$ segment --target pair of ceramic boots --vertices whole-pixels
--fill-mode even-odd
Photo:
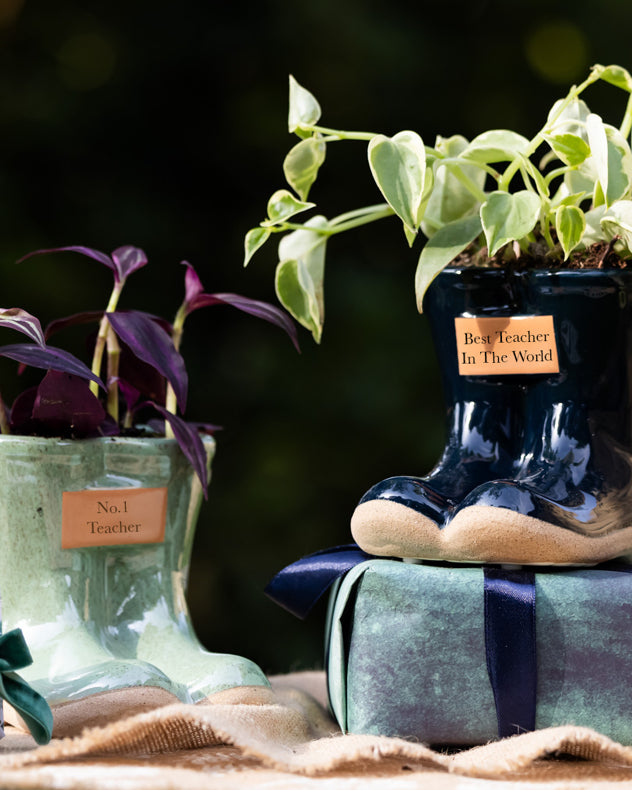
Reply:
[[[632,355],[632,273],[623,270],[541,271],[521,272],[467,270],[442,272],[428,290],[424,304],[441,364],[448,417],[448,441],[438,465],[425,477],[397,476],[373,486],[363,497],[352,517],[351,532],[359,546],[371,554],[419,559],[520,564],[590,565],[618,557],[632,558],[632,435],[630,423]],[[502,350],[509,359],[528,359],[530,343],[535,350],[539,334],[510,319],[516,316],[552,316],[558,361],[557,372],[493,375]],[[464,334],[457,354],[456,318],[507,317],[506,330],[495,330],[505,343],[490,355],[486,332]],[[487,361],[490,374],[468,375],[464,362]],[[548,357],[541,351],[531,357]]]
[[[180,702],[265,701],[270,693],[268,681],[256,664],[238,656],[210,653],[199,644],[190,622],[185,595],[190,556],[202,491],[189,465],[174,441],[156,439],[142,440],[114,438],[66,442],[50,439],[5,436],[0,439],[0,582],[4,627],[21,629],[35,661],[20,674],[49,702],[54,715],[54,736],[71,735],[88,725],[97,725],[166,704]],[[62,492],[91,492],[96,495],[96,511],[123,509],[111,505],[106,491],[135,491],[140,489],[152,496],[168,488],[164,538],[161,542],[94,546],[62,549]],[[108,532],[107,525],[123,523],[125,516],[109,514],[96,516],[89,531]],[[20,726],[19,716],[7,706],[6,721]],[[209,456],[215,445],[209,440]]]

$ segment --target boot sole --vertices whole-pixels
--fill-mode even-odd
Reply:
[[[357,506],[351,521],[351,533],[358,544],[365,552],[380,556],[473,563],[591,566],[615,558],[629,558],[632,553],[632,527],[627,527],[598,536],[583,535],[538,519],[520,514],[505,508],[474,505],[463,509],[443,528],[411,508],[386,500],[372,500]]]
[[[276,703],[276,698],[275,694],[270,687],[262,686],[238,686],[236,687],[216,692],[197,702],[196,705],[207,705],[226,704],[233,705],[237,704],[256,705],[270,705]]]
[[[131,687],[111,691],[107,691],[51,706],[53,717],[53,738],[75,737],[87,728],[104,726],[113,722],[155,709],[180,702],[177,696],[159,687]],[[20,730],[28,732],[28,727],[20,715],[12,706],[4,702],[5,721]]]

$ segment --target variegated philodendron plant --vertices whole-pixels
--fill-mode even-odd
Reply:
[[[425,290],[436,275],[458,255],[468,248],[480,263],[489,258],[507,262],[533,250],[535,242],[547,260],[561,262],[601,241],[624,259],[632,257],[632,154],[629,141],[632,127],[632,76],[623,67],[595,65],[586,79],[553,105],[543,126],[531,140],[508,129],[486,131],[469,141],[462,136],[440,137],[429,147],[416,132],[406,130],[389,137],[374,133],[341,131],[319,125],[321,110],[315,97],[290,76],[289,131],[302,139],[290,149],[282,166],[291,190],[280,189],[269,198],[267,218],[245,235],[245,264],[273,234],[284,233],[278,246],[279,260],[276,271],[276,290],[281,303],[320,341],[324,319],[323,285],[326,243],[333,235],[394,214],[402,220],[405,237],[411,246],[420,232],[427,238],[418,260],[415,281],[417,304],[420,311]],[[345,140],[368,142],[368,162],[375,181],[386,202],[353,210],[330,219],[320,213],[300,223],[295,217],[316,206],[307,198],[326,156],[328,144]],[[591,111],[581,96],[597,80],[609,83],[629,94],[621,125],[613,126]]]

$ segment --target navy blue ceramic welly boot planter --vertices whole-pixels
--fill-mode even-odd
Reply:
[[[451,415],[455,406],[448,404],[449,434],[447,450],[437,468],[424,479],[394,478],[376,486],[365,495],[352,518],[352,533],[362,549],[373,554],[456,561],[537,564],[592,564],[632,553],[632,444],[630,432],[630,379],[632,271],[624,270],[594,270],[532,271],[517,278],[513,286],[517,310],[504,327],[479,320],[480,331],[466,328],[476,311],[467,305],[460,319],[444,311],[438,345],[448,395],[471,388],[481,407],[481,388],[496,386],[523,416],[513,422],[514,465],[506,475],[494,475],[497,464],[488,464],[487,477],[458,496],[471,478],[468,464],[479,463],[480,448],[495,449],[482,425],[470,420],[468,441],[463,441]],[[434,530],[423,500],[431,496],[437,479],[449,486],[451,476],[457,504],[443,506],[443,518],[435,518]],[[466,270],[441,273],[436,289],[441,292],[448,281],[458,292],[472,279],[486,275]],[[523,375],[470,375],[466,369],[480,364],[500,369],[517,362]],[[433,309],[439,300],[432,285],[428,292],[428,311],[434,326]],[[491,311],[478,313],[489,318]],[[457,444],[459,452],[449,452]]]
[[[510,318],[525,313],[525,274],[501,269],[464,268],[444,270],[434,281],[424,296],[424,312],[428,319],[440,364],[447,412],[447,435],[445,449],[435,468],[425,477],[403,476],[391,477],[372,487],[363,497],[353,516],[351,528],[354,539],[367,553],[383,556],[410,557],[444,557],[452,548],[444,545],[442,530],[453,510],[469,492],[486,481],[512,476],[522,445],[522,419],[524,375],[497,375],[490,344],[478,344],[479,337],[467,327],[469,318],[493,319],[502,328]],[[457,321],[465,320],[464,349],[457,354]],[[467,358],[482,360],[481,373],[469,376],[467,369]]]
[[[535,271],[530,274],[528,296],[534,312],[553,315],[559,359],[559,372],[535,378],[526,390],[523,450],[518,472],[509,479],[488,482],[473,490],[460,504],[446,528],[454,547],[462,543],[458,535],[466,535],[471,548],[460,554],[461,558],[520,563],[591,564],[621,556],[632,558],[632,435],[631,431],[632,271]]]
[[[404,130],[392,135],[334,129],[320,123],[321,105],[309,91],[290,77],[288,128],[300,138],[285,157],[283,169],[289,189],[278,189],[268,201],[266,218],[245,235],[245,264],[270,237],[282,234],[274,284],[280,301],[319,342],[323,330],[325,253],[335,235],[387,217],[398,217],[409,245],[423,238],[415,276],[416,306],[429,312],[443,366],[448,414],[448,443],[438,466],[424,478],[406,476],[381,482],[366,494],[353,517],[352,531],[360,546],[373,554],[473,562],[586,564],[632,553],[632,536],[627,537],[628,482],[631,450],[627,434],[627,359],[628,288],[623,268],[632,266],[632,74],[618,65],[594,65],[585,79],[556,100],[533,138],[505,128],[483,131],[470,141],[458,134],[423,140],[415,131]],[[365,145],[369,169],[384,202],[332,215],[324,205],[305,221],[300,215],[316,207],[310,194],[331,143]],[[607,122],[588,108],[584,92],[598,81],[617,88],[622,107],[610,106]],[[443,282],[459,274],[440,274],[455,262],[466,266],[453,295],[445,297]],[[583,272],[567,271],[591,267],[586,293],[570,282],[583,281]],[[497,279],[491,295],[485,297],[482,282]],[[621,386],[625,392],[614,395],[609,388]],[[516,409],[522,391],[524,405]],[[476,266],[489,268],[477,275]]]

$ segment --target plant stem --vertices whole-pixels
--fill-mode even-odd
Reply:
[[[630,135],[632,128],[632,94],[630,94],[626,107],[626,109],[620,130],[623,137],[626,138]]]
[[[305,131],[310,131],[325,135],[331,139],[328,141],[343,140],[348,140],[369,141],[378,134],[374,133],[364,132],[350,132],[314,125],[316,126],[300,127]]]
[[[110,325],[106,314],[115,311],[125,281],[120,282],[116,281],[104,314],[101,320],[93,356],[92,365],[92,371],[96,376],[100,376],[104,351],[105,351],[108,333],[110,330]],[[98,395],[98,385],[94,382],[90,382],[90,390],[95,396]]]
[[[488,197],[484,190],[480,189],[469,176],[468,177],[461,168],[455,167],[452,173],[481,204],[486,202]]]
[[[507,192],[511,181],[519,170],[521,157],[530,158],[544,140],[544,134],[547,128],[555,123],[572,101],[576,98],[588,87],[600,78],[592,72],[587,79],[578,86],[573,86],[556,111],[547,121],[530,142],[526,149],[515,157],[509,164],[504,172],[499,184],[499,190]]]
[[[183,331],[184,321],[186,317],[186,303],[183,303],[176,314],[172,327],[172,339],[175,350],[179,351],[181,343]],[[174,389],[171,384],[167,382],[165,401],[165,407],[168,412],[175,415],[177,412],[177,401]],[[175,438],[172,429],[169,423],[165,420],[165,438]]]
[[[7,412],[3,398],[0,393],[0,433],[5,434],[11,434],[9,423],[7,419]]]
[[[313,126],[301,126],[302,131],[311,131],[311,132],[324,135],[321,141],[325,143],[345,140],[366,141],[371,141],[374,137],[379,136],[378,133],[346,131],[315,125]],[[425,153],[437,158],[443,158],[444,155],[431,146],[424,145]]]
[[[353,219],[376,212],[380,212],[389,208],[388,204],[384,203],[374,205],[365,207],[364,207],[341,214],[330,221],[330,224],[340,224]]]
[[[565,165],[564,166],[554,169],[544,176],[544,180],[547,186],[548,187],[554,179],[558,177],[563,176],[569,171],[569,167]]]
[[[330,223],[336,227],[329,230],[329,235],[333,235],[358,227],[365,225],[377,220],[391,216],[395,214],[394,210],[387,204],[383,204],[382,208],[376,206],[375,210],[370,213],[365,213],[348,220],[341,221],[345,214],[335,218]]]
[[[550,227],[548,219],[544,215],[540,221],[540,227],[543,235],[546,241],[548,247],[552,250],[555,246],[553,239],[550,232]]]
[[[328,226],[323,228],[307,226],[299,223],[284,222],[270,228],[272,232],[301,231],[309,231],[328,237],[369,223],[374,221],[394,215],[394,210],[387,204],[379,204],[373,207],[368,207],[343,214],[330,220]]]
[[[118,382],[120,355],[120,346],[117,337],[110,327],[106,337],[107,345],[107,368],[108,372],[107,381],[108,390],[107,395],[107,410],[109,415],[118,423],[119,417],[119,404],[118,399],[119,391]]]
[[[539,169],[533,164],[530,159],[523,159],[521,166],[521,170],[525,184],[529,188],[533,188],[529,180],[530,178],[541,197],[548,199],[550,195],[548,185]]]

